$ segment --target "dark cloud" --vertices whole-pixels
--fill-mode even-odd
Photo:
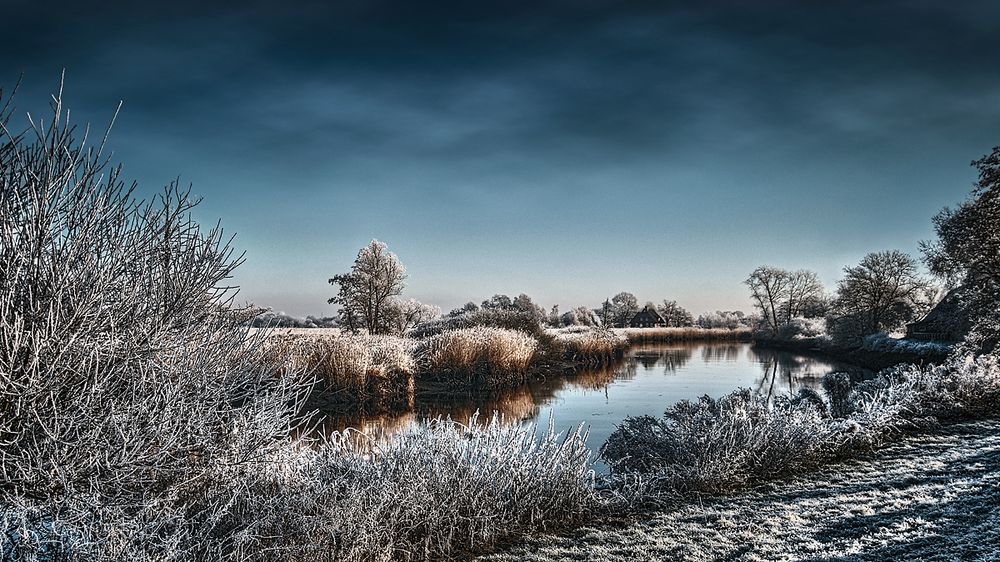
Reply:
[[[334,192],[347,210],[364,194],[425,204],[423,214],[462,215],[469,207],[531,191],[531,202],[546,209],[587,200],[587,193],[629,188],[640,199],[694,177],[702,185],[731,185],[742,177],[781,201],[804,189],[828,204],[831,181],[801,181],[820,169],[837,166],[841,176],[876,183],[890,180],[865,174],[890,162],[916,162],[904,180],[930,175],[931,161],[922,156],[933,149],[942,158],[973,159],[1000,130],[1000,72],[994,58],[1000,49],[1000,4],[992,2],[883,1],[814,3],[788,0],[683,2],[557,1],[264,1],[213,3],[179,0],[171,2],[6,2],[4,8],[5,47],[0,50],[0,83],[9,84],[24,71],[23,107],[35,110],[66,67],[68,99],[81,119],[105,123],[120,98],[126,103],[114,138],[137,176],[158,181],[184,171],[223,196],[246,195],[240,204],[246,214],[287,204],[275,191],[317,197]],[[899,185],[899,193],[931,193],[931,185]],[[511,223],[485,209],[480,223]],[[740,187],[718,193],[743,202]],[[574,211],[600,215],[599,204]]]

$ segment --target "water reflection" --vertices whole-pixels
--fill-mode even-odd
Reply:
[[[869,371],[844,364],[840,364],[812,356],[803,356],[786,351],[763,348],[748,347],[747,351],[752,361],[760,365],[761,376],[754,387],[756,393],[767,396],[769,403],[774,397],[783,395],[790,396],[795,395],[802,389],[820,390],[823,376],[833,371],[848,372],[853,378],[860,379],[871,375]]]
[[[545,423],[551,415],[558,429],[567,429],[583,422],[590,426],[590,443],[596,450],[625,417],[645,414],[658,416],[671,404],[684,399],[694,399],[702,395],[720,396],[738,388],[749,388],[771,400],[778,396],[795,394],[802,388],[818,389],[823,375],[832,371],[850,371],[854,377],[863,377],[867,373],[842,364],[783,351],[755,348],[745,343],[680,343],[665,345],[644,345],[633,348],[620,363],[604,368],[587,370],[571,376],[560,374],[535,380],[519,388],[494,393],[423,393],[418,386],[410,411],[392,414],[370,415],[360,412],[325,412],[320,431],[328,432],[354,428],[364,435],[375,436],[400,432],[422,420],[449,416],[456,421],[467,422],[478,410],[482,424],[496,411],[511,423],[530,421]],[[697,355],[702,361],[691,361]]]

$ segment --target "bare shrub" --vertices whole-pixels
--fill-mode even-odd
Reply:
[[[235,292],[225,282],[240,262],[219,227],[203,230],[189,215],[197,200],[174,184],[148,203],[138,202],[121,178],[121,167],[110,167],[99,146],[76,140],[59,95],[54,98],[52,119],[12,134],[8,112],[0,110],[3,136],[0,146],[0,483],[0,540],[5,559],[238,559],[271,542],[269,529],[283,499],[264,493],[278,477],[261,469],[290,446],[289,431],[306,390],[301,376],[273,377],[261,354],[262,337],[241,326],[249,316],[229,307]],[[297,533],[295,518],[286,523],[284,532]]]
[[[307,473],[318,476],[314,484],[323,496],[321,512],[327,525],[313,547],[327,558],[346,561],[445,560],[459,553],[482,552],[498,542],[529,531],[558,529],[587,519],[598,507],[586,435],[580,428],[561,437],[550,427],[539,436],[532,428],[507,424],[496,418],[484,425],[473,419],[466,425],[439,419],[373,447],[358,448],[350,436],[336,433],[327,445],[311,455]]]
[[[536,339],[520,331],[485,327],[476,327],[449,331],[422,341],[417,349],[417,354],[422,381],[436,381],[465,386],[488,388],[503,388],[523,383],[538,346]]]
[[[846,377],[828,377],[824,385],[830,395],[832,417],[827,415],[814,396],[779,400],[769,407],[766,399],[743,389],[716,400],[706,396],[696,402],[684,401],[669,408],[661,419],[646,416],[626,419],[600,451],[622,481],[646,480],[641,492],[651,498],[693,491],[723,491],[805,470],[834,459],[847,457],[897,439],[903,432],[932,424],[941,419],[1000,414],[1000,370],[996,358],[986,356],[959,360],[942,367],[904,366],[886,370],[876,378],[850,388]]]

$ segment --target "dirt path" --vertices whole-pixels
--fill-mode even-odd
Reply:
[[[873,458],[842,463],[810,475],[774,483],[739,496],[707,500],[619,528],[586,528],[569,537],[537,537],[511,551],[479,559],[483,562],[539,561],[652,561],[871,560],[1000,561],[1000,419],[951,425],[934,433],[914,437],[880,452]]]

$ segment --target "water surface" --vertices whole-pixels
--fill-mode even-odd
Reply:
[[[619,364],[607,368],[593,369],[569,376],[560,374],[532,382],[516,389],[490,395],[418,396],[413,411],[401,414],[370,416],[361,415],[331,416],[325,424],[326,430],[340,430],[350,427],[368,434],[401,431],[424,419],[446,416],[465,423],[477,410],[484,419],[497,411],[508,423],[534,422],[545,425],[551,417],[560,432],[583,423],[590,428],[589,444],[594,451],[603,444],[621,421],[628,416],[649,415],[660,416],[668,406],[684,399],[696,399],[704,395],[719,397],[739,388],[747,388],[770,398],[793,395],[803,388],[819,389],[820,380],[826,373],[845,370],[858,379],[870,373],[848,365],[784,351],[756,348],[747,343],[676,343],[633,347]]]

